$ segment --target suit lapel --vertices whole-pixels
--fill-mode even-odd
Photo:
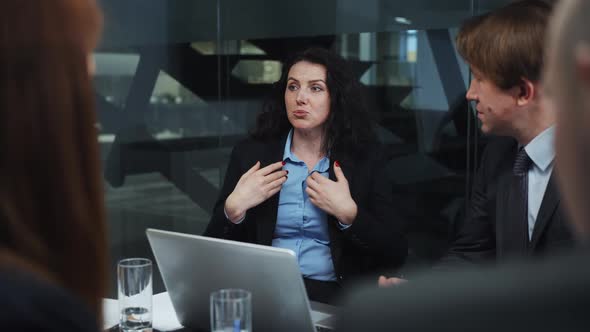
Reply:
[[[335,153],[330,156],[329,178],[336,182],[336,178],[333,167],[335,161],[339,162],[343,172],[350,186],[352,187],[352,183],[354,182],[354,178],[356,166],[354,159],[348,154],[342,153]]]
[[[352,157],[347,153],[333,153],[330,157],[329,175],[329,179],[336,181],[336,178],[333,167],[335,161],[338,161],[345,176],[348,182],[350,191],[353,198],[355,195],[354,191],[356,190],[355,182],[356,168],[356,163]],[[335,225],[335,220],[332,216],[328,216],[328,220],[334,221],[330,223]]]
[[[497,257],[503,256],[506,245],[504,245],[510,241],[510,234],[507,229],[509,227],[511,219],[508,214],[510,197],[509,184],[509,175],[504,175],[498,179],[497,185],[496,208],[496,247]]]
[[[497,166],[502,170],[497,180],[496,189],[496,209],[495,213],[496,247],[496,256],[501,260],[504,256],[521,255],[526,253],[528,245],[528,237],[526,217],[516,211],[514,204],[515,200],[519,199],[517,192],[521,189],[516,187],[512,172],[513,162],[517,152],[518,146],[514,139],[512,146],[506,151],[510,151],[510,156],[504,159]]]
[[[552,217],[553,216],[560,201],[560,197],[556,186],[555,179],[555,172],[552,172],[551,176],[546,188],[545,192],[533,230],[530,246],[529,245],[530,250],[534,250],[540,238]]]
[[[500,258],[504,256],[521,255],[526,253],[528,245],[528,238],[527,225],[525,216],[516,209],[514,205],[515,200],[519,200],[518,193],[520,189],[515,181],[511,173],[506,173],[498,180],[498,190],[496,212],[496,221],[497,219],[496,229],[497,257]]]
[[[274,232],[276,225],[280,192],[267,199],[267,201],[260,205],[261,210],[257,221],[256,219],[258,243],[266,245],[271,245]],[[268,148],[261,157],[261,167],[264,167],[276,162],[282,160],[286,139],[287,135],[283,138],[269,143]]]
[[[355,184],[356,164],[353,158],[349,154],[336,152],[330,155],[329,178],[336,182],[336,178],[333,167],[335,161],[339,162],[343,172],[349,184],[349,188],[354,198],[354,192],[356,188]],[[330,248],[336,273],[339,274],[341,270],[340,265],[342,253],[342,248],[341,246],[343,234],[340,230],[337,224],[338,222],[334,216],[328,214],[328,227],[330,239]]]

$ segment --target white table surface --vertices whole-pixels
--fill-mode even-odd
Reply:
[[[179,322],[167,291],[153,296],[153,322],[152,327],[161,331],[171,331],[179,329],[183,327]],[[118,301],[114,299],[103,299],[103,311],[104,321],[103,325],[105,330],[119,323],[119,312]],[[312,321],[315,322],[325,319],[336,313],[336,307],[326,304],[314,302],[310,302],[312,311],[311,312]]]

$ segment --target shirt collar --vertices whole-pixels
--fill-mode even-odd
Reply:
[[[287,161],[289,160],[295,162],[301,162],[291,151],[292,139],[293,133],[293,129],[291,129],[287,137],[284,148],[283,157],[283,161]]]
[[[544,171],[552,164],[555,157],[554,139],[555,135],[555,126],[551,126],[543,131],[533,139],[530,143],[525,146],[525,149],[528,155],[537,167]]]

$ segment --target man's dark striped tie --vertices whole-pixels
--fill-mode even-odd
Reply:
[[[525,148],[520,148],[516,156],[515,161],[513,167],[513,171],[514,175],[519,176],[523,176],[527,178],[528,180],[528,172],[532,163],[532,161],[526,152]]]
[[[511,229],[513,233],[510,237],[514,240],[514,254],[526,254],[529,242],[528,223],[528,172],[532,164],[532,161],[526,152],[524,148],[520,148],[515,158],[513,166],[512,187],[512,193],[511,197],[514,201],[509,204],[513,205],[511,223]]]

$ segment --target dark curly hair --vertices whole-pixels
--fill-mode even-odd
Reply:
[[[363,145],[369,143],[377,141],[372,122],[366,107],[362,88],[349,63],[338,55],[326,49],[320,48],[310,48],[296,54],[284,63],[280,80],[274,83],[271,93],[256,121],[256,127],[251,134],[252,138],[264,140],[281,138],[292,128],[287,116],[284,95],[287,84],[289,70],[295,64],[302,61],[323,65],[326,69],[326,82],[330,98],[330,112],[325,124],[325,133],[322,145],[323,151],[349,151],[355,153],[362,151]]]

